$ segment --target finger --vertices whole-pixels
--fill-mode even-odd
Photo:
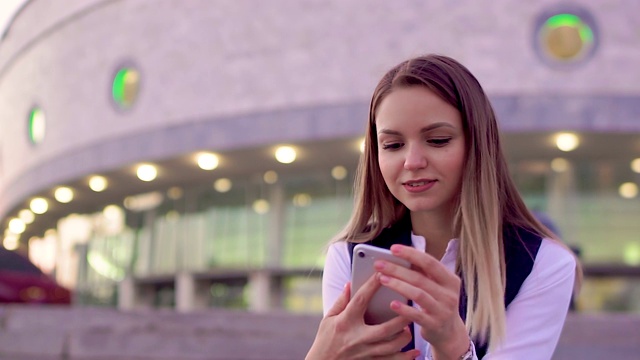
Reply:
[[[345,309],[349,302],[350,296],[351,284],[347,283],[344,288],[342,292],[333,305],[329,310],[325,316],[326,317],[334,316],[342,313]]]
[[[388,357],[396,354],[400,352],[404,346],[406,346],[412,339],[411,331],[407,325],[401,332],[388,339],[370,345],[369,352],[369,357]]]
[[[351,315],[356,318],[363,318],[369,303],[371,299],[380,286],[380,284],[377,278],[378,274],[376,273],[369,278],[355,294],[351,298],[348,305],[346,307],[346,311]]]
[[[446,296],[446,292],[451,292],[455,284],[451,284],[451,288],[448,289],[435,282],[428,276],[424,274],[387,261],[379,260],[375,262],[375,267],[382,275],[400,280],[410,284],[417,288],[429,293],[433,298],[438,299]]]
[[[407,260],[416,268],[433,279],[437,283],[442,285],[453,286],[457,279],[459,285],[459,278],[445,267],[440,261],[425,252],[421,251],[409,246],[394,244],[391,248],[392,253],[397,256]]]
[[[402,353],[404,352],[398,352],[392,355],[388,356],[372,357],[373,359],[396,360],[413,360],[419,357],[420,355],[420,351],[416,349],[414,349],[409,351]]]
[[[451,296],[444,296],[439,299],[435,299],[431,294],[404,281],[382,275],[380,280],[383,285],[393,290],[410,299],[423,310],[417,309],[415,307],[395,301],[391,302],[391,309],[402,317],[418,323],[424,326],[431,322],[431,314],[441,315],[449,313],[448,308],[455,308],[457,311],[457,303],[458,299]]]
[[[391,336],[394,336],[401,333],[410,326],[412,320],[401,316],[397,316],[381,324],[376,325],[372,327],[373,336],[376,340],[387,339]]]
[[[399,317],[405,318],[419,324],[423,329],[437,327],[439,322],[433,317],[433,313],[438,314],[439,304],[434,301],[433,303],[434,305],[428,308],[430,310],[427,312],[423,311],[412,306],[395,301],[393,301],[391,307],[394,311],[400,315]]]

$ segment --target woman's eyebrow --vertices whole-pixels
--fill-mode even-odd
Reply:
[[[437,122],[424,127],[419,131],[422,133],[428,132],[442,127],[448,127],[454,129],[456,128],[451,124],[447,122]],[[378,130],[378,134],[400,135],[401,135],[401,133],[395,130],[383,128]]]
[[[454,129],[456,128],[451,124],[447,122],[437,122],[432,124],[431,124],[421,129],[421,133],[427,132],[438,128],[444,127],[448,127]]]

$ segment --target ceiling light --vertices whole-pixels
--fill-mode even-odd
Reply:
[[[17,218],[13,218],[9,221],[8,226],[8,228],[12,234],[21,234],[26,230],[26,226],[24,222],[21,220]]]
[[[288,164],[294,162],[297,156],[296,151],[293,147],[289,146],[281,146],[276,150],[275,155],[275,157],[277,161],[284,164]]]
[[[272,170],[268,170],[270,171],[265,172],[263,176],[263,179],[265,183],[270,184],[275,184],[278,180],[278,173]]]
[[[18,217],[21,220],[26,224],[31,224],[35,220],[35,216],[33,212],[31,210],[27,209],[23,209],[18,213]]]
[[[219,164],[219,158],[216,154],[210,153],[200,153],[199,155],[198,153],[196,160],[199,167],[204,170],[213,170],[217,168]]]
[[[148,182],[153,181],[157,176],[157,170],[156,166],[149,164],[142,164],[137,167],[137,171],[136,172],[139,179],[143,181]]]
[[[562,158],[556,158],[551,161],[551,167],[553,171],[560,173],[567,171],[569,167],[569,163],[566,159]]]
[[[114,204],[112,204],[104,207],[102,213],[105,218],[109,220],[115,221],[123,217],[124,217],[124,211],[118,206]]]
[[[168,197],[173,200],[177,200],[183,197],[183,189],[177,186],[173,186],[167,190],[167,197]]]
[[[67,187],[58,187],[54,192],[54,197],[58,202],[63,203],[68,203],[72,201],[74,196],[73,190],[71,188]]]
[[[108,183],[106,178],[102,176],[92,176],[89,180],[89,188],[95,192],[100,192],[104,191],[107,187]]]
[[[123,203],[125,208],[132,211],[146,211],[155,208],[161,204],[164,200],[164,196],[158,191],[152,192],[130,196],[128,196],[125,198]]]
[[[560,133],[556,135],[555,142],[557,147],[562,151],[568,152],[576,149],[579,145],[579,139],[577,135],[572,133]]]
[[[331,173],[332,177],[336,180],[342,180],[346,178],[347,174],[347,169],[343,166],[336,166],[332,169]]]
[[[263,199],[259,199],[255,201],[254,200],[253,207],[252,205],[254,211],[259,214],[264,214],[268,212],[269,210],[269,202]]]
[[[39,197],[32,199],[30,203],[30,209],[33,213],[38,214],[43,214],[47,212],[48,210],[48,202],[46,199]]]
[[[636,184],[631,182],[627,182],[622,184],[621,184],[619,188],[619,195],[624,198],[629,199],[635,198],[638,194],[638,188]]]
[[[19,246],[18,236],[14,235],[9,235],[5,237],[3,241],[3,246],[8,250],[16,250]]]
[[[229,191],[232,187],[232,183],[230,179],[224,178],[220,178],[215,181],[213,186],[215,190],[221,193],[224,193]]]
[[[362,153],[364,153],[365,147],[365,140],[364,137],[361,141],[360,139],[359,146],[359,151]]]
[[[632,161],[630,166],[631,166],[632,171],[633,171],[636,173],[640,173],[640,158],[637,158]]]
[[[306,207],[310,205],[312,200],[310,195],[305,193],[298,193],[300,194],[296,194],[293,198],[293,202],[294,206],[299,207]]]

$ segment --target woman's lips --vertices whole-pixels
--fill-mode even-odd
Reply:
[[[411,181],[405,182],[404,181],[403,186],[408,192],[415,193],[419,193],[428,190],[435,185],[436,181],[437,180],[419,180],[415,181]]]

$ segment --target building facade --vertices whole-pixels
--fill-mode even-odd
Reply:
[[[347,221],[352,205],[351,192],[371,94],[378,79],[386,70],[407,57],[425,53],[442,53],[458,59],[475,74],[493,101],[513,175],[529,206],[553,219],[564,241],[578,249],[587,269],[606,278],[589,277],[579,303],[584,310],[640,310],[640,295],[635,288],[640,260],[640,204],[637,197],[640,164],[640,26],[635,16],[640,8],[635,0],[593,1],[526,1],[310,0],[189,0],[30,0],[16,14],[0,41],[0,215],[4,247],[28,252],[33,261],[75,290],[78,304],[107,304],[130,308],[140,306],[167,306],[185,310],[207,306],[228,306],[264,310],[319,311],[320,280],[325,244]]]

